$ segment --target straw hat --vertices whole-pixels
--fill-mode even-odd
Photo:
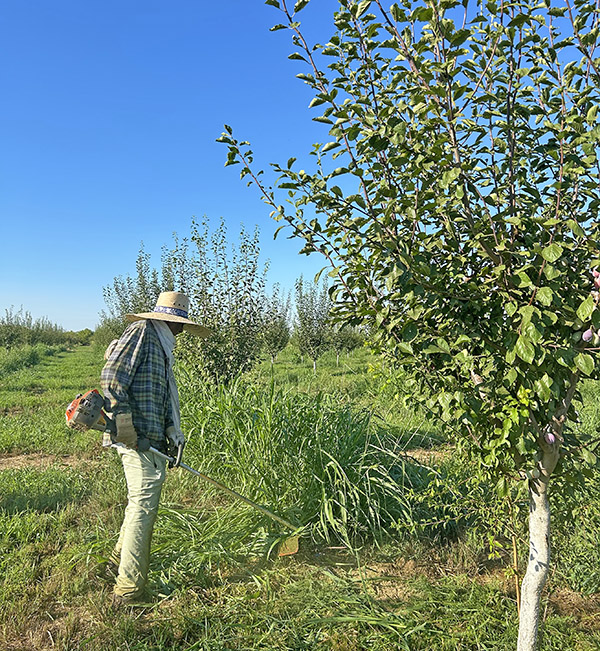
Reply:
[[[156,306],[152,312],[136,314],[128,314],[124,316],[128,321],[132,322],[143,319],[152,319],[184,324],[184,330],[198,337],[207,337],[211,334],[210,330],[188,319],[189,307],[189,300],[187,296],[182,293],[173,291],[159,293]]]

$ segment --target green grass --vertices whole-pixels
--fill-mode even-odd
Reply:
[[[110,605],[110,584],[98,572],[116,539],[125,503],[125,485],[116,454],[101,450],[97,433],[73,434],[64,426],[64,409],[77,392],[98,386],[101,359],[88,347],[42,359],[39,364],[3,376],[0,390],[0,477],[0,649],[121,650],[332,649],[337,651],[407,649],[514,649],[517,624],[515,602],[505,556],[490,560],[487,533],[500,530],[502,514],[489,488],[469,481],[470,469],[453,456],[435,469],[446,482],[433,483],[404,458],[418,447],[445,449],[444,437],[419,418],[395,407],[393,392],[363,350],[347,360],[347,368],[335,366],[335,359],[323,359],[315,381],[311,369],[284,357],[272,374],[268,363],[256,370],[251,383],[215,393],[196,388],[194,405],[190,387],[181,386],[191,441],[185,460],[284,515],[308,524],[298,556],[279,559],[268,557],[269,547],[286,531],[182,471],[169,471],[155,533],[150,580],[153,601],[146,607],[116,612]],[[555,531],[556,564],[543,605],[542,650],[589,650],[600,648],[597,597],[585,595],[598,589],[597,559],[600,497],[592,484],[575,501],[576,518]],[[46,453],[51,464],[11,468],[6,454]],[[370,500],[388,533],[374,546],[367,509]],[[397,500],[398,481],[382,486],[383,471],[395,469],[398,477],[411,479]],[[452,528],[410,527],[450,516],[456,521]],[[346,539],[363,545],[352,553],[337,542]],[[559,607],[568,588],[572,608]],[[391,511],[390,501],[409,510]]]
[[[74,352],[63,351],[42,359],[34,366],[20,369],[2,377],[0,385],[0,452],[44,452],[50,454],[81,453],[93,449],[93,437],[66,429],[64,413],[67,405],[82,391],[98,386],[102,360],[90,347],[80,347]]]

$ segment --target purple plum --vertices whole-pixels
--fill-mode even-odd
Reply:
[[[594,333],[593,329],[589,328],[583,333],[582,337],[583,341],[588,342],[592,340]]]
[[[551,445],[555,443],[556,442],[556,438],[554,434],[550,432],[548,432],[544,434],[544,438],[546,442],[547,443]]]

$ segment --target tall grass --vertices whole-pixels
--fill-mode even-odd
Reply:
[[[189,442],[185,452],[187,463],[297,524],[315,544],[341,544],[352,547],[369,539],[377,539],[385,532],[412,520],[412,508],[408,493],[429,481],[429,471],[408,461],[401,449],[401,443],[376,427],[366,412],[356,411],[322,395],[311,396],[287,393],[271,384],[267,391],[238,381],[228,386],[198,387],[191,376],[181,374],[179,381],[184,423]],[[204,507],[219,512],[217,518],[206,518],[197,510],[164,510],[163,539],[182,534],[199,545],[204,560],[222,549],[254,551],[264,549],[270,538],[290,534],[250,507],[234,502],[200,483],[199,492]]]

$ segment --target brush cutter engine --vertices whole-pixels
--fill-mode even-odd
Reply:
[[[103,432],[113,430],[112,421],[103,410],[104,406],[104,399],[96,389],[88,391],[84,394],[78,394],[74,400],[68,406],[66,412],[66,423],[68,427],[81,431],[86,431],[90,429],[98,430]]]

